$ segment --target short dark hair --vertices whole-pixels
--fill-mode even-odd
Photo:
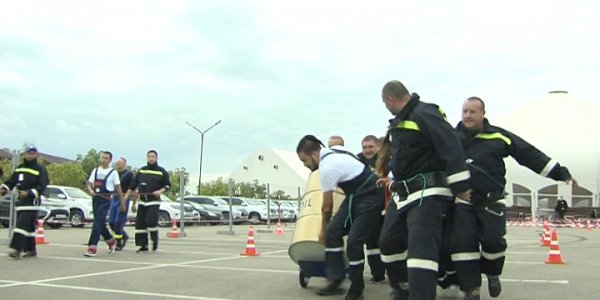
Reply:
[[[481,103],[483,111],[485,112],[485,105],[484,101],[480,98],[476,96],[472,96],[472,97],[467,98],[467,100],[472,102],[475,101],[479,101]]]
[[[151,153],[154,153],[157,158],[158,156],[157,151],[155,150],[149,150],[147,153],[147,155]]]
[[[409,94],[409,92],[407,89],[400,81],[396,80],[392,80],[392,81],[387,82],[384,86],[382,90],[382,96],[384,97],[391,96],[395,98],[400,99],[404,96]]]
[[[102,151],[101,155],[102,154],[106,154],[109,155],[111,161],[113,157],[113,154],[109,151]]]
[[[376,136],[372,135],[368,135],[366,136],[362,139],[362,143],[366,142],[371,141],[375,142],[376,144],[380,144],[380,142],[378,138]]]
[[[315,151],[320,151],[321,147],[325,147],[323,143],[313,135],[305,135],[299,142],[296,151],[298,153],[307,153],[305,154],[311,153]]]

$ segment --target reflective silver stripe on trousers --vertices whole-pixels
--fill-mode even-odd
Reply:
[[[149,232],[158,232],[159,230],[159,228],[157,227],[148,227],[147,230]]]
[[[368,249],[366,250],[367,256],[375,255],[379,255],[380,253],[380,249],[378,248],[374,249]]]
[[[407,267],[410,268],[416,268],[430,270],[436,272],[438,271],[438,263],[434,261],[430,260],[414,258],[411,258],[407,260]]]
[[[354,266],[360,265],[365,263],[365,262],[364,258],[363,260],[355,261],[351,261],[350,260],[349,265]]]
[[[344,248],[342,247],[338,248],[325,248],[325,252],[343,252],[344,250]]]
[[[479,260],[481,257],[481,253],[479,252],[465,252],[463,253],[459,253],[451,254],[451,257],[452,261],[466,261]]]
[[[20,228],[15,228],[14,231],[14,233],[18,233],[24,236],[29,237],[35,237],[36,235],[36,233],[34,232],[29,232],[24,230]]]
[[[386,255],[381,254],[381,258],[382,262],[387,263],[391,263],[399,261],[405,261],[407,258],[407,251],[405,251],[403,252],[398,254]]]
[[[135,232],[135,234],[143,234],[148,233],[148,231],[143,229],[136,229]]]

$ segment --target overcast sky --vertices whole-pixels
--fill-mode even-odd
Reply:
[[[600,104],[600,55],[600,1],[368,1],[357,7],[348,1],[206,1],[2,1],[0,5],[0,148],[18,149],[24,142],[35,142],[41,152],[71,158],[92,148],[110,150],[116,155],[126,156],[134,167],[144,165],[147,149],[158,149],[160,164],[169,169],[184,167],[197,177],[201,136],[184,122],[189,121],[202,130],[219,120],[223,121],[205,135],[203,177],[210,178],[210,174],[228,174],[251,153],[261,147],[293,150],[303,134],[312,133],[325,140],[331,134],[345,136],[348,149],[359,151],[361,138],[367,134],[383,135],[390,116],[381,101],[380,90],[385,82],[394,79],[402,80],[411,92],[418,92],[424,101],[439,103],[454,124],[459,120],[462,100],[475,94],[486,100],[490,120],[508,114],[522,103],[554,90],[565,90],[586,100]]]

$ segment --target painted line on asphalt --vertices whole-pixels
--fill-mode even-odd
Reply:
[[[501,282],[505,282],[522,283],[530,283],[549,284],[569,284],[569,280],[538,280],[518,279],[512,279],[500,278]]]
[[[56,288],[87,291],[107,293],[120,294],[132,295],[139,296],[158,297],[163,298],[182,299],[203,300],[229,300],[231,299],[196,296],[186,295],[169,294],[165,294],[146,292],[142,292],[122,290],[102,288],[96,288],[76,286],[42,283],[20,282],[14,281],[10,283],[12,283],[15,285],[24,285]]]

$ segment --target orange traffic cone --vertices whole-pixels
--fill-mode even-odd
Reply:
[[[559,244],[556,231],[554,229],[552,232],[552,237],[550,249],[548,258],[545,261],[546,264],[564,264],[565,262],[562,258],[560,253]]]
[[[550,223],[545,222],[544,224],[544,228],[542,238],[540,242],[540,246],[547,246],[549,247],[551,243],[551,230],[549,224]]]
[[[43,228],[44,220],[38,220],[38,226],[35,237],[35,242],[37,245],[42,244],[48,244],[49,242],[45,240],[44,230]]]
[[[260,254],[256,249],[254,237],[254,232],[253,225],[249,227],[248,237],[246,245],[245,252],[244,252],[239,255],[246,256],[259,256]]]
[[[278,235],[282,235],[284,233],[281,222],[279,221],[278,221],[276,230],[276,234]]]
[[[172,224],[172,228],[171,232],[167,233],[167,237],[172,238],[180,238],[180,234],[177,228],[177,221],[174,219],[173,218]]]
[[[593,227],[591,224],[590,220],[588,218],[586,228],[587,231],[591,231]]]

